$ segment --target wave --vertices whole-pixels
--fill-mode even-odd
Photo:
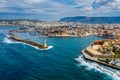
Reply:
[[[53,46],[48,46],[48,48],[45,48],[45,49],[41,49],[37,47],[29,44],[27,44],[28,45],[38,50],[48,50],[53,48]],[[25,43],[26,44],[26,43]]]
[[[33,46],[29,44],[21,42],[13,41],[9,39],[6,37],[5,37],[3,41],[4,43],[13,44],[20,44],[18,43],[26,44],[38,50],[48,50],[52,48],[54,47],[52,46],[47,46],[49,47],[45,49],[41,49],[35,46]],[[8,34],[8,36],[9,36],[9,35]]]
[[[22,43],[22,42],[13,41],[9,39],[6,37],[5,37],[3,41],[5,43],[11,44],[15,44]]]
[[[48,48],[44,49],[39,49],[42,50],[48,50],[53,48],[53,46],[48,46]]]
[[[77,59],[76,57],[75,60],[81,63],[77,65],[80,66],[85,66],[87,70],[94,70],[92,69],[99,71],[99,72],[107,74],[107,75],[112,77],[113,79],[114,80],[120,80],[120,71],[118,70],[113,69],[106,66],[101,65],[97,63],[89,61],[86,61],[83,56],[84,55],[80,55]]]

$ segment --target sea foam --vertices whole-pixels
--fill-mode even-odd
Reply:
[[[104,73],[112,77],[113,79],[114,80],[120,80],[120,71],[118,70],[113,69],[106,66],[101,65],[95,62],[87,61],[84,59],[83,55],[81,55],[77,58],[74,59],[79,62],[81,62],[77,65],[80,66],[85,66],[87,70],[94,70],[92,69],[99,71],[100,73]]]
[[[53,46],[48,46],[48,48],[45,48],[45,49],[41,49],[37,47],[29,44],[27,44],[28,45],[38,50],[48,50],[53,48]],[[26,43],[25,43],[26,44]]]
[[[29,44],[21,42],[13,41],[7,38],[9,35],[6,35],[8,36],[4,38],[3,42],[9,44],[19,44],[20,43],[28,45],[38,50],[48,50],[53,48],[53,46],[47,46],[49,47],[45,49],[41,49],[35,46],[33,46]]]
[[[13,41],[9,39],[6,37],[5,37],[3,41],[5,43],[11,44],[15,44],[22,43],[22,42]]]

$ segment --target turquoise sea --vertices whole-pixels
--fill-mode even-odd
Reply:
[[[120,71],[112,69],[96,63],[84,60],[81,51],[82,50],[89,45],[95,40],[99,39],[103,39],[101,37],[91,36],[80,38],[46,38],[48,45],[50,46],[49,49],[45,50],[41,50],[29,45],[28,45],[24,43],[16,42],[10,40],[5,37],[8,36],[8,30],[12,29],[16,29],[19,27],[12,27],[8,26],[10,27],[0,27],[0,80],[120,80]],[[29,34],[17,34],[24,38],[29,38],[38,42],[43,43],[43,39],[36,38],[32,36],[26,36]]]

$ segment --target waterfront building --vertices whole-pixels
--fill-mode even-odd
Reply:
[[[109,52],[106,53],[102,53],[96,50],[91,47],[87,47],[85,50],[86,53],[92,57],[97,58],[112,58],[114,55],[114,53],[112,52],[107,53]]]

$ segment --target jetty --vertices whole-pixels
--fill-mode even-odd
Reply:
[[[88,47],[87,48],[83,50],[82,49],[82,53],[85,59],[88,60],[99,63],[100,64],[110,67],[114,69],[120,70],[120,66],[119,66],[114,63],[115,64],[111,63],[115,60],[113,58],[102,58],[96,57],[92,55],[90,55],[90,53],[88,53],[89,51],[90,50],[90,52],[93,52],[93,53],[91,53],[92,54],[98,54],[96,53],[94,53],[95,51],[91,51],[92,50],[89,49],[87,49]],[[111,59],[111,61],[107,62],[109,59]],[[100,54],[99,52],[98,55],[100,55]]]
[[[47,40],[44,40],[44,44],[40,44],[26,39],[21,39],[17,36],[11,33],[11,37],[8,39],[10,39],[21,42],[26,43],[39,48],[41,49],[45,49],[48,48],[46,41]]]

